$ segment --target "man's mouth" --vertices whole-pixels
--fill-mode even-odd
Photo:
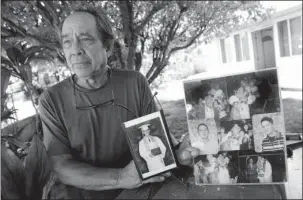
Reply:
[[[76,67],[84,67],[88,65],[89,64],[91,63],[88,62],[79,62],[71,64]]]

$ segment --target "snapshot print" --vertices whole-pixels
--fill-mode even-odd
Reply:
[[[194,173],[195,181],[197,185],[212,184],[233,184],[237,183],[238,175],[238,154],[235,150],[235,152],[220,152],[217,154],[200,155],[194,159]]]
[[[218,136],[217,133],[217,127],[214,119],[207,119],[205,120],[189,120],[189,134],[191,145],[191,146],[195,147],[199,149],[201,155],[208,154],[217,154],[219,150]]]
[[[251,120],[237,120],[233,121],[225,121],[221,122],[221,123],[218,134],[218,138],[220,151],[250,150],[254,150],[254,144],[253,129]]]
[[[258,95],[258,88],[257,81],[255,75],[255,73],[248,73],[246,74],[231,76],[226,77],[227,88],[228,94],[228,100],[230,107],[230,119],[233,120],[249,119],[251,118],[250,111],[250,105],[251,105],[255,102]]]
[[[256,74],[256,78],[258,90],[257,97],[253,104],[251,104],[251,115],[269,113],[281,112],[280,98],[280,93],[278,81],[277,69],[272,69],[270,70],[257,71]]]
[[[188,121],[189,120],[214,119],[218,125],[220,121],[228,121],[250,119],[254,115],[259,114],[281,112],[280,103],[280,96],[277,73],[277,69],[270,69],[261,71],[235,75],[218,78],[209,79],[203,80],[205,79],[185,80],[183,83],[185,95],[185,101]]]
[[[259,114],[267,113],[280,112],[280,98],[278,82],[277,71],[276,69],[270,69],[272,70],[267,70],[244,74],[231,76],[226,77],[227,90],[228,94],[228,101],[230,106],[230,120],[250,119],[252,115]]]
[[[286,169],[285,156],[282,152],[278,154],[265,154],[242,156],[239,157],[239,174],[238,183],[263,183],[282,182],[286,182]]]
[[[186,101],[188,118],[190,120],[213,119],[218,120],[222,120],[228,117],[229,109],[227,98],[227,94],[225,78],[216,78],[218,79],[206,80],[197,80],[186,82],[184,82],[185,97]]]
[[[285,139],[284,123],[283,118],[281,113],[271,113],[267,114],[264,114],[254,115],[252,119],[253,125],[254,135],[254,139],[255,151],[258,152],[279,151],[284,150],[286,142]]]
[[[138,172],[142,179],[146,179],[177,167],[176,160],[174,156],[168,134],[169,134],[165,127],[165,120],[159,111],[127,122],[123,123],[123,127],[126,131],[126,133],[129,145],[132,152],[133,158],[136,164]]]

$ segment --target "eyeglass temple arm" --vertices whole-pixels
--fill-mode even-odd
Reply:
[[[155,98],[157,101],[157,102],[159,105],[161,109],[159,110],[163,110],[163,109],[157,97],[155,96],[159,93],[157,92],[156,91],[149,101],[148,105],[143,109],[143,111],[147,111],[147,110],[151,104],[153,99]]]

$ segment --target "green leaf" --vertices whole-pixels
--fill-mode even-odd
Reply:
[[[36,134],[34,134],[31,143],[28,153],[28,154],[25,160],[26,178],[26,194],[32,199],[41,199],[44,185],[46,184],[50,177],[51,173],[51,168],[47,153],[44,144]]]
[[[1,197],[4,199],[26,199],[25,186],[25,169],[21,161],[11,150],[4,146],[4,144],[1,144]]]

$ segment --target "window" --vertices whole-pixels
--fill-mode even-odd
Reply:
[[[284,57],[292,55],[301,55],[302,53],[302,22],[301,15],[297,17],[291,19],[278,22],[278,34],[279,38],[280,56]],[[289,35],[290,32],[290,37]]]
[[[290,25],[291,39],[292,55],[298,55],[302,54],[302,29],[301,20],[301,16],[291,19],[290,20]]]
[[[242,37],[242,42],[243,56],[243,60],[248,61],[246,60],[250,60],[249,46],[248,41],[248,36],[246,31],[245,33]]]
[[[281,57],[285,57],[290,55],[289,49],[288,32],[287,26],[287,22],[285,19],[284,21],[278,22],[278,29],[279,41],[280,51],[280,55]]]
[[[221,58],[223,63],[226,63],[227,62],[226,55],[225,40],[224,39],[220,39],[221,54]]]
[[[250,60],[249,50],[248,37],[247,32],[244,32],[246,33],[239,35],[241,34],[236,34],[234,37],[235,48],[236,54],[236,58],[237,62]]]
[[[240,35],[238,34],[234,36],[235,49],[236,53],[236,58],[237,62],[243,61],[242,60],[242,50],[240,42]]]

